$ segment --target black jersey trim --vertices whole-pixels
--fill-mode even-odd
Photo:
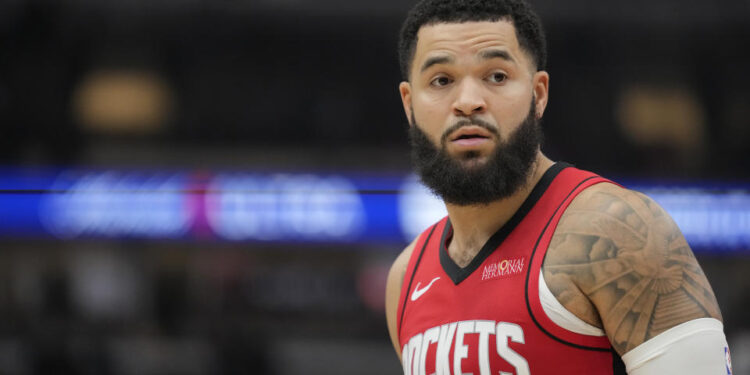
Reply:
[[[627,375],[626,367],[620,355],[613,349],[612,348],[613,364],[613,375]]]
[[[412,274],[407,287],[402,306],[401,316],[400,317],[398,327],[398,331],[399,337],[401,331],[403,320],[406,309],[406,305],[408,301],[409,291],[410,293],[412,283],[426,248],[432,236],[435,229],[439,223],[435,223],[432,227],[421,249],[413,270]]]
[[[592,347],[578,344],[567,341],[554,335],[548,331],[539,323],[534,315],[530,306],[529,293],[529,288],[528,288],[530,276],[532,272],[532,267],[529,265],[526,277],[525,288],[525,297],[527,309],[530,316],[537,327],[549,337],[563,344],[577,348],[586,350],[599,351],[611,351],[611,348],[606,348]],[[568,199],[580,186],[589,181],[596,178],[600,178],[597,176],[591,176],[578,183],[567,195],[558,206],[545,225],[534,246],[529,264],[533,264],[533,260],[542,238],[546,232],[549,226],[559,210]]]
[[[557,162],[546,171],[519,208],[507,223],[506,223],[491,236],[477,254],[467,266],[463,268],[459,266],[451,259],[445,246],[447,237],[452,233],[452,228],[450,219],[448,219],[442,233],[439,250],[439,257],[440,263],[443,269],[456,286],[473,273],[485,261],[488,256],[492,254],[531,210],[543,195],[557,175],[564,169],[572,165],[562,162]]]

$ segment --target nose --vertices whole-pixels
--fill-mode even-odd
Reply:
[[[486,109],[486,104],[482,91],[483,89],[480,84],[471,79],[464,79],[457,88],[458,92],[453,105],[453,111],[456,116],[470,116],[483,113]]]

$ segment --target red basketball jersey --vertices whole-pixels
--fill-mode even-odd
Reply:
[[[546,316],[539,299],[539,275],[545,254],[560,217],[573,199],[587,187],[607,180],[589,172],[582,171],[563,163],[557,163],[547,171],[512,218],[491,237],[468,266],[462,269],[450,258],[445,245],[452,235],[451,222],[445,218],[426,230],[420,237],[411,256],[402,287],[397,317],[404,373],[408,375],[453,375],[472,374],[476,375],[605,374],[625,373],[623,364],[605,336],[591,336],[574,333],[558,326]]]

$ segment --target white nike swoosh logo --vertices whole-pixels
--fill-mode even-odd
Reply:
[[[440,277],[436,277],[426,286],[422,289],[419,289],[420,283],[419,281],[418,284],[417,284],[411,297],[411,301],[414,301],[421,297],[424,293],[426,293],[433,283],[439,279],[440,279]]]

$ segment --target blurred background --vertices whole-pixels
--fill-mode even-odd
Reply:
[[[0,374],[398,374],[401,369],[386,332],[383,295],[389,264],[410,239],[445,212],[410,173],[406,125],[398,94],[397,33],[411,1],[265,0],[1,0],[0,5],[0,271]],[[549,38],[551,97],[544,121],[547,155],[601,174],[652,196],[676,218],[703,266],[720,302],[736,374],[750,373],[750,73],[750,3],[743,0],[569,1],[533,0]]]

